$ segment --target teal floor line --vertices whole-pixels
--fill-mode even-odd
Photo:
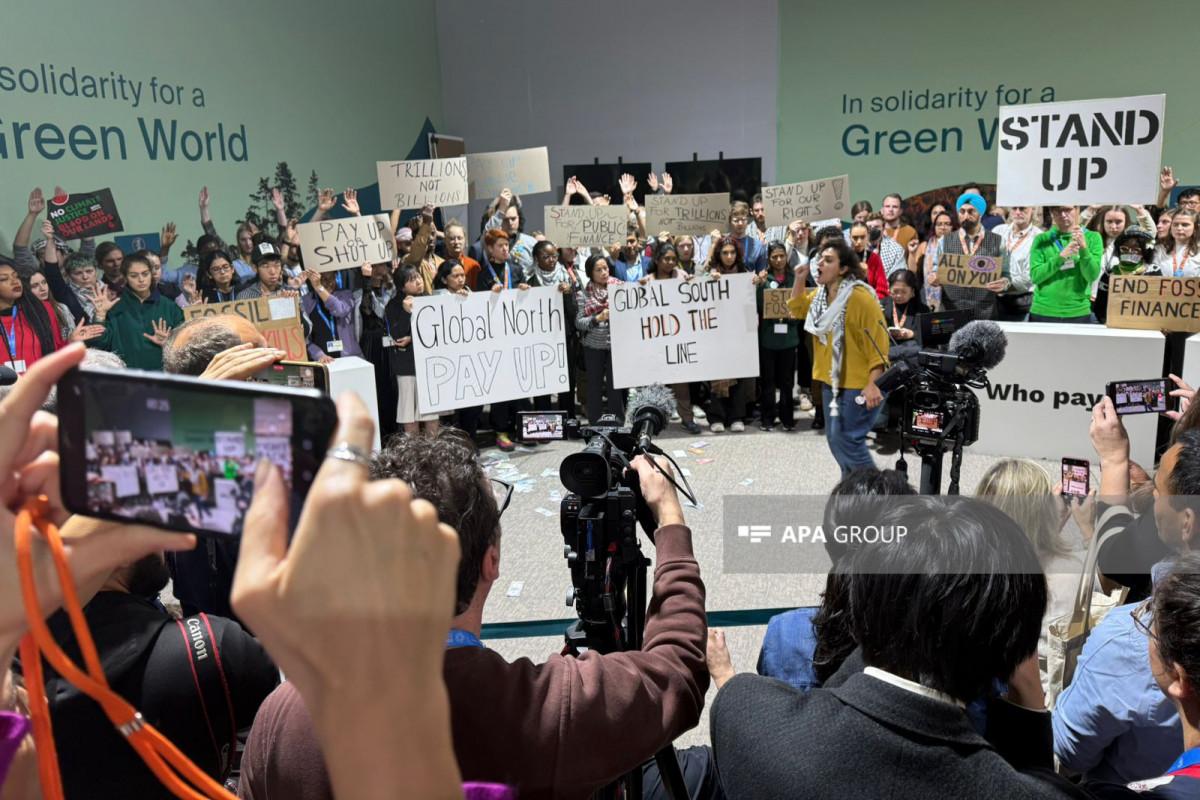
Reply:
[[[536,620],[483,624],[482,629],[482,639],[504,639],[561,636],[569,625],[576,621],[576,617],[556,619]],[[733,627],[759,625],[765,625],[771,617],[790,610],[790,608],[765,608],[707,612],[709,627]]]

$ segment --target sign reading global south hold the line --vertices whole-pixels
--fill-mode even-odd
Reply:
[[[529,289],[474,293],[468,296],[442,295],[416,298],[412,311],[412,335],[420,413],[425,414],[568,391],[569,384],[566,351],[564,304],[557,287],[538,287]]]
[[[123,226],[110,190],[106,188],[90,192],[82,193],[57,195],[50,200],[48,214],[56,235],[66,240],[80,239],[96,235],[106,236],[123,230]]]
[[[391,261],[394,254],[394,240],[391,232],[389,215],[384,214],[323,220],[300,224],[298,230],[304,267],[321,272],[361,267],[365,263],[377,264]]]
[[[381,205],[387,209],[416,209],[428,204],[440,207],[468,204],[468,188],[467,163],[464,157],[453,158],[400,161],[376,161]]]
[[[658,383],[669,384],[752,377],[759,375],[758,326],[754,288],[750,272],[715,279],[683,279],[655,280],[645,284],[621,284],[611,286],[609,291],[610,331],[615,388],[627,388]]]
[[[1130,97],[1001,107],[999,117],[997,157],[997,203],[1002,206],[1025,205],[1082,205],[1112,203],[1152,204],[1156,201],[1164,131],[1165,94]]]

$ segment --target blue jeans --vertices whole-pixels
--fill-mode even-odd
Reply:
[[[866,437],[872,428],[876,417],[883,404],[869,410],[865,404],[859,404],[854,401],[861,394],[861,390],[841,389],[838,403],[838,416],[831,416],[828,411],[832,396],[832,389],[826,385],[823,389],[823,401],[826,412],[826,437],[831,451],[842,471],[843,477],[856,468],[876,466],[866,442]]]

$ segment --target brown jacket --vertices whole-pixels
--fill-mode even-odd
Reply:
[[[705,594],[688,527],[673,524],[656,531],[657,559],[642,651],[602,655],[588,653],[578,658],[556,655],[538,665],[525,658],[509,663],[491,649],[468,647],[447,650],[443,669],[450,699],[454,747],[464,781],[501,783],[516,787],[522,800],[541,797],[588,797],[595,789],[634,768],[698,722],[709,680],[705,659],[707,631],[704,609]],[[330,800],[332,795],[309,717],[291,683],[282,685],[260,707],[243,759],[239,797],[260,800]]]

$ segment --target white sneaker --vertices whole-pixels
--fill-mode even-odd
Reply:
[[[813,410],[813,402],[807,394],[802,394],[800,398],[800,403],[799,407],[801,411],[806,412]]]
[[[728,429],[732,432],[745,432],[745,427],[743,421],[739,420],[731,423]]]
[[[703,408],[693,406],[693,415],[695,419],[706,419],[706,413]]]
[[[676,412],[671,415],[670,422],[675,423],[679,423],[682,421],[680,415]]]
[[[710,424],[710,429],[711,433],[717,434],[725,432],[725,425],[720,422],[714,422]]]

